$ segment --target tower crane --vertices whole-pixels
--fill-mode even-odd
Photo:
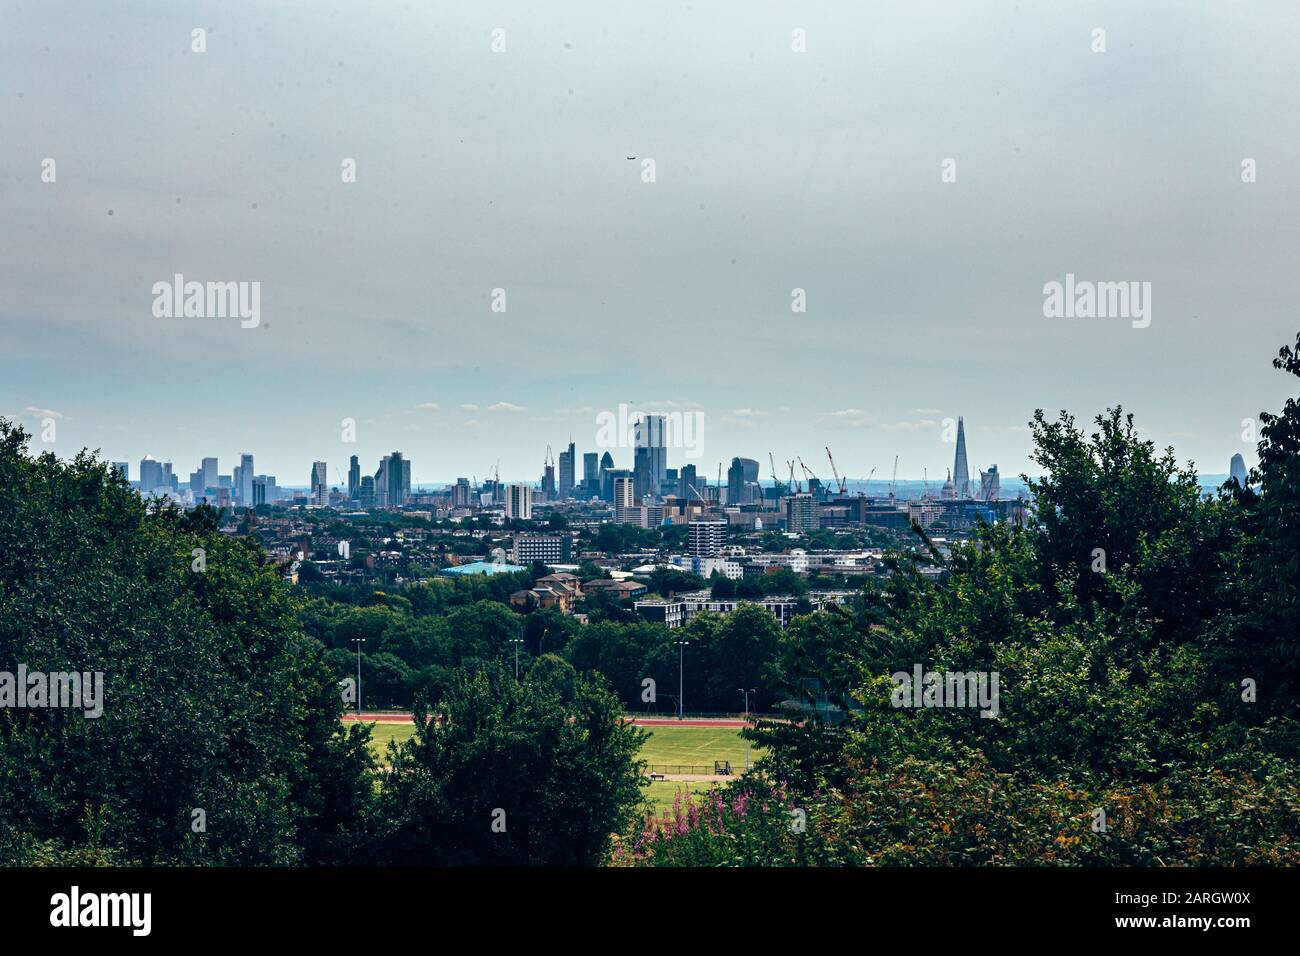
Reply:
[[[843,495],[846,494],[846,478],[841,478],[828,445],[825,448],[832,470],[838,490],[839,494]]]

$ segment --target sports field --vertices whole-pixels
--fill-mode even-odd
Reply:
[[[740,728],[733,726],[702,726],[698,724],[685,724],[678,726],[652,726],[644,728],[650,735],[639,754],[649,769],[676,774],[711,775],[715,761],[729,761],[734,776],[745,772],[746,743],[740,736]],[[671,807],[677,792],[707,793],[716,783],[709,781],[652,780],[644,792],[657,811]],[[400,742],[410,738],[415,731],[412,723],[376,722],[371,724],[371,747],[381,765],[387,763],[387,747],[390,740]],[[757,760],[759,751],[751,749],[750,762]]]

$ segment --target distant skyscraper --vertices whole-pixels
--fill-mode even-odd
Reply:
[[[468,478],[460,477],[452,488],[452,503],[453,507],[460,508],[469,507],[472,499],[472,490]]]
[[[601,457],[599,468],[599,494],[602,500],[613,501],[613,490],[610,474],[614,469],[614,462],[611,454],[607,450]]]
[[[376,480],[374,476],[366,475],[361,478],[360,487],[358,496],[360,505],[363,509],[368,509],[376,507]]]
[[[726,474],[727,480],[727,505],[735,505],[741,503],[745,480],[743,463],[741,459],[737,457],[732,459]]]
[[[507,518],[525,520],[531,519],[532,489],[527,483],[510,483],[505,486],[505,513]]]
[[[1230,464],[1230,477],[1235,478],[1240,486],[1244,489],[1248,483],[1248,474],[1242,454],[1233,454]]]
[[[218,460],[216,457],[202,458],[201,467],[203,477],[204,489],[219,487]]]
[[[312,503],[322,507],[327,506],[329,502],[329,492],[327,478],[327,464],[321,461],[313,462],[310,485]]]
[[[592,497],[599,495],[599,477],[598,454],[593,452],[583,454],[583,497]]]
[[[165,484],[162,464],[151,456],[147,455],[140,462],[139,492],[143,495],[151,492]]]
[[[543,496],[543,500],[550,501],[556,497],[556,471],[555,466],[549,458],[549,446],[548,448],[548,458],[544,463],[544,467],[541,479],[541,483]]]
[[[616,509],[633,507],[636,502],[635,478],[624,471],[622,474],[615,473],[612,479],[614,491],[614,502]]]
[[[997,465],[990,465],[989,471],[980,471],[980,484],[979,499],[983,501],[996,501],[1000,499],[1000,478]]]
[[[571,440],[566,450],[560,453],[559,461],[558,493],[560,498],[572,498],[575,487],[575,445]]]
[[[253,505],[254,458],[252,454],[242,454],[239,469],[239,479],[237,485],[237,502],[246,508]]]
[[[360,493],[361,479],[359,461],[358,456],[354,455],[350,457],[350,463],[348,475],[348,495],[350,500],[357,500]]]
[[[966,499],[971,497],[970,482],[970,471],[968,463],[963,418],[959,416],[958,421],[957,440],[955,458],[952,476],[955,490],[955,496],[959,499]]]
[[[123,479],[129,481],[129,462],[112,462],[112,469],[119,474],[120,474]]]
[[[635,440],[634,473],[637,478],[637,491],[643,495],[659,496],[663,493],[666,476],[666,417],[661,415],[645,415],[637,422],[635,428]]]
[[[679,470],[678,495],[688,501],[698,497],[696,493],[698,488],[697,470],[695,464],[686,464]]]
[[[388,457],[387,480],[387,507],[392,508],[397,508],[406,504],[410,494],[410,464],[403,457],[399,451],[394,451]]]

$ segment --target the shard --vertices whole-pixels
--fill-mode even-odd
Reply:
[[[956,445],[956,452],[952,476],[956,498],[961,499],[967,499],[971,497],[970,484],[970,476],[964,430],[964,423],[963,418],[959,416]]]

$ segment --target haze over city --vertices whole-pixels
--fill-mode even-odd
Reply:
[[[1297,181],[1295,11],[1293,4],[1147,4],[1100,3],[1070,14],[1029,6],[887,3],[840,11],[802,5],[666,5],[644,16],[594,3],[422,9],[380,3],[360,13],[308,4],[196,3],[179,9],[135,2],[102,7],[52,3],[9,9],[0,48],[6,146],[0,153],[6,227],[0,238],[0,411],[34,430],[54,416],[60,456],[89,445],[110,460],[170,459],[186,473],[205,456],[255,453],[259,469],[304,486],[314,459],[343,471],[351,453],[369,464],[396,448],[412,460],[416,485],[499,469],[503,479],[536,480],[547,445],[595,449],[596,415],[624,403],[646,412],[703,411],[702,473],[737,456],[817,459],[829,444],[846,476],[887,475],[896,454],[901,477],[941,481],[953,447],[940,439],[943,419],[965,415],[972,465],[1033,474],[1025,423],[1036,406],[1086,418],[1117,402],[1134,412],[1148,437],[1217,474],[1235,452],[1256,463],[1240,422],[1280,403],[1286,384],[1255,373],[1294,326]],[[1151,282],[1151,323],[1043,317],[1043,285],[1066,277]],[[199,281],[260,282],[261,322],[155,317],[151,287],[180,273]],[[1107,52],[1089,50],[1088,31],[1105,23]],[[340,443],[342,419],[357,421],[357,444]],[[806,53],[791,55],[792,30],[806,31]],[[205,52],[190,49],[193,27],[207,29]],[[791,311],[794,289],[805,291],[807,312]],[[505,312],[491,311],[494,288],[508,296]],[[42,181],[44,160],[57,161],[57,179]]]

